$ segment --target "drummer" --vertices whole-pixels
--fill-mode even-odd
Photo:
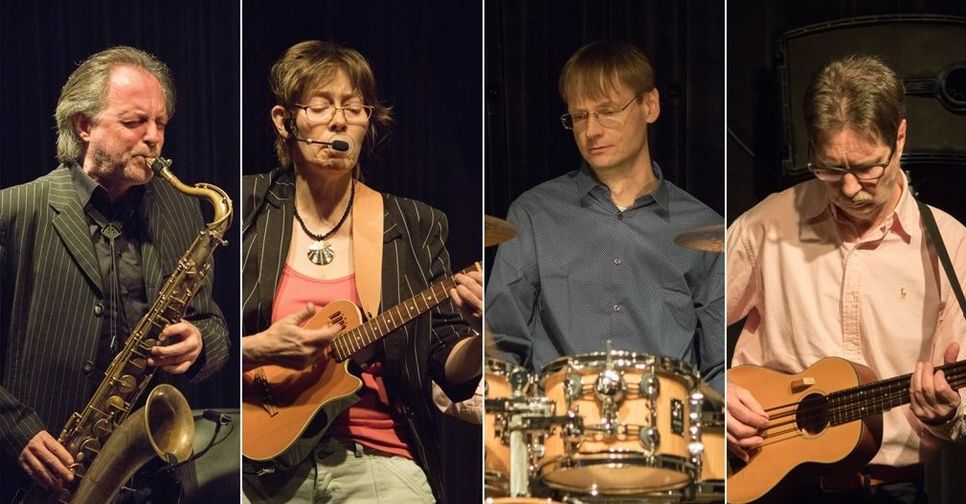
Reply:
[[[723,388],[724,349],[723,294],[723,261],[719,254],[681,248],[672,241],[676,235],[710,224],[723,224],[723,217],[663,177],[658,164],[651,159],[647,131],[660,115],[660,101],[653,70],[647,56],[628,43],[604,41],[588,44],[574,53],[564,66],[559,81],[559,92],[568,109],[560,121],[572,134],[583,159],[578,169],[543,183],[523,193],[509,208],[508,221],[519,231],[516,237],[500,245],[486,291],[487,321],[497,352],[487,352],[536,371],[556,357],[603,351],[609,339],[615,349],[668,356],[692,363],[719,393]]]

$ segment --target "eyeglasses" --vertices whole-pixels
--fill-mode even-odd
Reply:
[[[631,105],[641,94],[635,94],[628,102],[618,109],[604,108],[592,112],[582,111],[571,113],[565,113],[560,117],[563,127],[568,130],[582,130],[588,126],[590,116],[594,116],[602,127],[613,129],[620,128],[624,125],[620,119],[621,113]]]
[[[894,146],[890,151],[888,159],[882,162],[866,165],[855,166],[848,168],[833,166],[825,166],[809,161],[806,164],[807,169],[813,173],[817,179],[827,182],[837,182],[842,180],[846,173],[850,173],[860,181],[867,182],[872,182],[882,177],[886,169],[891,162],[895,151]],[[809,146],[808,158],[811,159],[812,155],[812,148]]]
[[[354,125],[366,125],[373,112],[374,107],[360,104],[352,104],[341,107],[329,104],[295,104],[295,107],[299,108],[305,111],[308,121],[312,124],[326,124],[334,119],[336,111],[342,110],[346,123]]]

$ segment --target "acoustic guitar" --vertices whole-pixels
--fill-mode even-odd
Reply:
[[[455,276],[449,276],[364,323],[359,308],[349,301],[335,301],[320,309],[303,327],[319,328],[331,323],[342,328],[325,350],[325,357],[312,366],[302,369],[292,369],[271,365],[261,366],[243,374],[243,398],[242,449],[244,457],[257,461],[270,461],[290,467],[298,464],[315,446],[333,419],[358,400],[356,393],[363,383],[353,372],[359,372],[352,357],[366,354],[370,346],[391,332],[449,299],[448,290],[456,288]],[[460,272],[464,274],[481,270],[481,263],[477,262]]]
[[[757,366],[738,366],[727,371],[728,380],[750,391],[769,415],[762,445],[750,454],[750,460],[741,467],[733,463],[727,481],[728,502],[743,503],[758,500],[783,501],[783,496],[805,482],[817,482],[818,478],[835,471],[861,468],[878,452],[882,437],[882,412],[909,403],[910,374],[879,381],[873,371],[866,366],[836,357],[822,359],[798,374],[788,374]],[[966,386],[966,360],[938,367],[953,388]]]

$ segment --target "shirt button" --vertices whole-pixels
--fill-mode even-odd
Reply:
[[[620,265],[621,263],[621,259],[619,258],[615,258],[614,260],[614,264],[616,265]]]
[[[617,214],[618,220],[623,220],[623,212]]]
[[[620,312],[621,310],[621,306],[622,305],[617,304],[613,305],[613,311],[616,312]]]
[[[93,312],[95,316],[99,317],[103,314],[104,308],[102,303],[100,302],[95,302],[93,306]]]

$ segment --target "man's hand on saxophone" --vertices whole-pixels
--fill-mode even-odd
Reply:
[[[148,365],[158,367],[167,373],[176,374],[181,374],[186,372],[200,355],[203,345],[201,333],[197,327],[189,322],[183,320],[165,328],[160,335],[160,340],[166,344],[154,346],[147,361]]]
[[[52,436],[45,430],[37,433],[27,444],[18,456],[18,462],[21,468],[37,483],[48,490],[60,491],[65,484],[73,480],[74,475],[67,467],[75,462],[69,452]]]

